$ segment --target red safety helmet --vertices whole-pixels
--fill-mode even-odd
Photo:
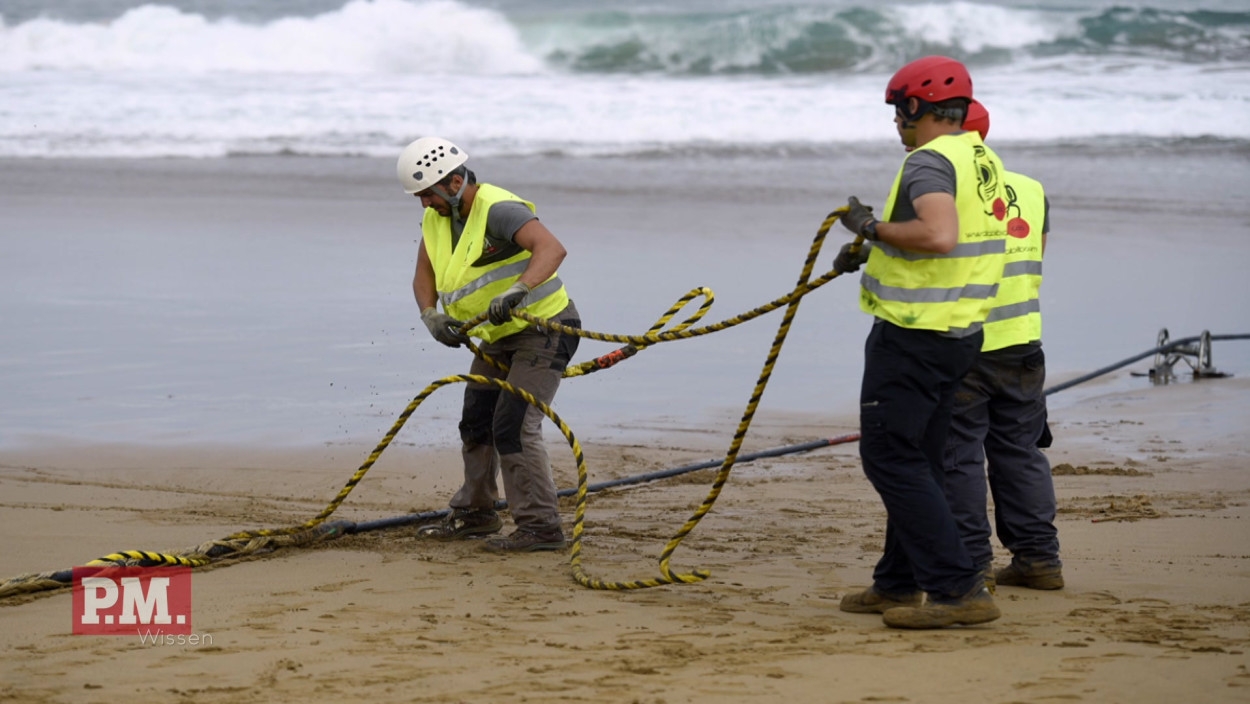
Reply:
[[[963,129],[967,131],[975,131],[979,133],[983,141],[987,138],[990,127],[990,117],[987,109],[978,101],[972,100],[968,108],[966,116],[963,123]]]
[[[925,102],[934,103],[953,98],[973,98],[972,80],[966,68],[961,62],[948,57],[934,55],[915,60],[898,70],[888,83],[885,96],[885,103],[896,105],[905,104],[907,98],[915,97]]]

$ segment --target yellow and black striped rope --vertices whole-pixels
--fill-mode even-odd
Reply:
[[[624,347],[591,360],[567,367],[563,374],[564,378],[581,376],[608,368],[634,355],[639,351],[661,340],[647,338],[663,328],[691,301],[701,295],[705,300],[691,316],[672,328],[669,333],[681,332],[702,318],[714,302],[714,292],[706,287],[697,287],[680,298],[641,336],[610,335],[567,326],[553,321],[536,317],[522,311],[514,311],[513,316],[539,326],[555,330],[568,334],[601,341],[628,342]],[[477,345],[470,342],[466,346],[476,356],[504,372],[508,371],[508,366],[484,353]],[[461,324],[459,329],[466,333],[484,322],[488,318],[485,313]]]
[[[502,380],[471,374],[452,375],[431,383],[410,402],[372,452],[333,499],[320,513],[300,525],[284,528],[243,531],[178,555],[141,551],[122,551],[93,560],[87,565],[201,566],[221,557],[234,557],[277,544],[302,544],[341,533],[335,524],[327,524],[328,530],[318,529],[339,507],[362,480],[422,402],[441,387],[454,383],[471,382],[494,385],[518,396],[538,408],[557,425],[573,450],[578,472],[578,485],[570,562],[575,580],[587,588],[622,590],[701,581],[711,574],[703,569],[684,574],[673,572],[669,564],[677,547],[711,509],[729,477],[802,297],[840,275],[833,270],[813,281],[808,280],[829,229],[845,212],[844,208],[833,211],[822,224],[810,248],[796,288],[776,300],[735,317],[700,328],[689,329],[705,315],[715,299],[712,291],[704,287],[692,289],[665,312],[647,332],[639,336],[606,334],[567,326],[518,311],[513,314],[531,323],[568,334],[603,341],[625,343],[625,347],[605,356],[570,368],[564,376],[578,376],[611,366],[654,344],[704,335],[741,324],[784,306],[788,306],[754,390],[721,467],[706,499],[663,549],[659,561],[661,578],[626,581],[607,581],[587,576],[581,564],[588,476],[583,453],[569,426],[548,406],[529,393]],[[38,589],[52,573],[25,575],[0,585],[0,596]],[[692,299],[702,296],[705,300],[695,313],[668,331],[660,332]],[[505,366],[487,356],[470,343],[471,351],[505,371]],[[485,314],[463,324],[466,331],[486,320]],[[863,242],[861,238],[855,240],[856,249]]]
[[[233,535],[173,554],[136,550],[124,551],[104,556],[88,562],[86,566],[129,566],[150,567],[171,566],[200,567],[217,559],[238,557],[269,549],[294,545],[304,545],[337,536],[341,531],[343,524],[325,524],[320,526],[286,529],[282,531],[257,531]]]
[[[206,556],[187,556],[166,554],[137,550],[130,550],[107,555],[88,562],[86,566],[140,566],[144,567],[171,566],[198,567],[206,564],[211,560]]]
[[[838,273],[833,270],[813,281],[808,281],[829,229],[846,210],[840,208],[826,217],[810,247],[798,283],[793,291],[771,302],[746,313],[703,328],[687,329],[705,315],[714,300],[712,292],[705,288],[694,289],[680,299],[642,336],[611,335],[567,326],[520,312],[514,314],[534,324],[591,339],[626,343],[640,349],[658,342],[694,337],[725,329],[763,315],[784,305],[788,307],[757,383],[721,468],[706,499],[664,548],[659,560],[662,578],[622,582],[610,582],[586,576],[581,563],[588,474],[580,447],[567,425],[547,406],[523,390],[497,379],[467,374],[449,376],[434,382],[417,395],[404,410],[379,444],[325,509],[308,522],[293,528],[244,532],[229,537],[238,539],[259,535],[273,535],[303,530],[317,525],[333,514],[379,458],[419,405],[434,392],[447,384],[470,381],[494,385],[518,396],[537,407],[557,425],[573,450],[578,470],[578,488],[570,560],[576,582],[597,589],[636,589],[674,583],[687,583],[706,579],[709,573],[703,569],[686,574],[675,574],[670,566],[672,556],[680,543],[712,508],[729,476],[790,327],[802,296],[837,277]],[[705,301],[694,314],[668,332],[658,332],[689,303],[701,295]],[[462,330],[471,329],[486,319],[484,314],[464,323]]]
[[[674,575],[669,566],[672,555],[680,543],[697,525],[711,509],[728,480],[772,372],[797,311],[802,296],[838,276],[839,272],[831,271],[813,283],[808,283],[817,257],[829,229],[845,211],[841,209],[830,214],[823,223],[811,247],[795,289],[796,295],[789,294],[778,301],[786,300],[787,308],[755,386],[722,464],[704,501],[670,541],[663,551],[659,560],[661,572],[672,581],[686,581],[685,575]],[[862,245],[862,238],[857,238],[854,243],[856,250]],[[695,573],[706,576],[706,572],[699,571]],[[754,309],[758,311],[769,306]]]
[[[746,312],[719,322],[693,329],[689,327],[704,316],[714,301],[714,293],[706,287],[696,287],[681,297],[643,335],[625,335],[605,333],[567,326],[552,320],[535,317],[523,311],[514,311],[513,316],[538,326],[592,340],[625,344],[626,346],[601,357],[569,367],[564,373],[565,377],[581,376],[613,365],[656,343],[693,338],[724,330],[752,320],[794,302],[838,276],[837,272],[831,271],[813,281],[801,280],[795,289],[777,299]],[[846,209],[838,209],[829,215],[823,223],[809,251],[806,266],[809,275],[830,226],[844,213]],[[700,296],[704,297],[704,302],[697,311],[680,324],[667,331],[661,331],[674,316],[692,300]],[[507,366],[481,352],[479,348],[470,343],[469,348],[475,354],[503,371],[507,371]],[[460,331],[468,331],[484,322],[487,318],[485,313],[461,324]],[[863,241],[860,237],[854,242],[857,252]]]
[[[573,446],[578,463],[578,489],[570,560],[576,581],[589,588],[619,590],[644,588],[676,583],[689,583],[705,579],[711,574],[705,570],[695,570],[690,573],[675,573],[670,566],[672,557],[680,543],[712,508],[729,477],[790,328],[802,296],[838,276],[838,272],[832,271],[813,282],[809,282],[814,265],[829,229],[845,211],[839,210],[830,214],[822,224],[810,248],[795,290],[771,303],[740,316],[717,324],[693,330],[684,329],[688,323],[698,319],[706,310],[706,306],[678,329],[665,333],[656,332],[686,303],[702,291],[697,288],[681,300],[662,317],[647,335],[640,337],[611,336],[575,329],[519,314],[533,323],[557,328],[562,332],[595,339],[623,342],[642,347],[655,342],[687,338],[727,328],[771,311],[783,305],[788,306],[758,380],[725,459],[704,502],[666,545],[660,556],[660,578],[622,582],[612,582],[588,577],[581,566],[581,544],[584,523],[587,474],[580,450],[562,422],[557,422]],[[862,243],[861,237],[854,242],[857,249]]]

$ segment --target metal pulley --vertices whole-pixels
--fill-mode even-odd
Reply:
[[[1216,378],[1228,376],[1212,367],[1212,341],[1210,332],[1206,330],[1202,331],[1195,344],[1192,340],[1184,344],[1172,345],[1167,328],[1162,328],[1158,335],[1154,363],[1148,374],[1157,383],[1166,383],[1175,378],[1174,367],[1178,361],[1184,361],[1192,370],[1195,378]]]

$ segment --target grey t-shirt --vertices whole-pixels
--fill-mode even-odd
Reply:
[[[481,255],[474,265],[479,266],[515,256],[522,248],[513,241],[516,232],[527,223],[538,218],[524,203],[517,201],[502,201],[494,204],[487,214],[485,239]],[[453,240],[453,247],[457,244],[464,227],[464,222],[454,218],[452,222]]]
[[[929,148],[909,155],[904,165],[893,213],[887,214],[889,221],[900,222],[916,219],[917,215],[913,205],[914,200],[928,193],[941,192],[957,196],[955,168],[943,154]]]

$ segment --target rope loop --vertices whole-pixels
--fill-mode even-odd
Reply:
[[[802,297],[840,275],[834,270],[810,281],[814,264],[830,227],[847,211],[841,207],[826,216],[811,245],[795,289],[762,306],[717,323],[695,328],[690,327],[702,320],[715,300],[712,290],[699,286],[680,297],[643,335],[617,335],[575,328],[515,310],[513,315],[535,325],[584,338],[623,344],[619,349],[595,359],[567,368],[564,377],[581,376],[613,366],[656,344],[701,336],[733,327],[785,306],[786,310],[752,394],[720,468],[705,500],[669,541],[658,558],[660,577],[625,581],[609,581],[589,576],[581,566],[589,475],[582,450],[570,427],[547,405],[528,392],[500,379],[471,374],[458,374],[436,380],[415,396],[363,463],[321,512],[301,524],[284,528],[244,531],[174,554],[127,550],[92,560],[88,565],[201,567],[215,561],[331,539],[353,531],[355,525],[348,521],[326,522],[364,478],[422,402],[440,388],[457,382],[493,385],[520,398],[542,411],[559,429],[573,452],[578,474],[577,498],[569,560],[574,580],[587,588],[607,590],[632,590],[672,584],[690,584],[708,579],[710,572],[699,568],[685,573],[673,571],[671,560],[682,540],[689,535],[712,508],[729,477]],[[67,571],[23,575],[0,584],[0,597],[68,585]],[[691,302],[700,297],[704,300],[691,316],[665,331],[665,327]],[[467,346],[476,355],[505,372],[508,367],[484,354],[471,342]],[[484,313],[461,325],[464,332],[487,320]]]

